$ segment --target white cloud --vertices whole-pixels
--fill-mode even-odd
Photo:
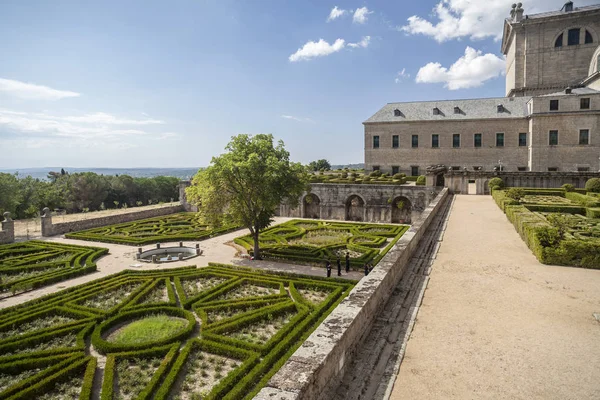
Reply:
[[[313,123],[315,122],[311,119],[309,118],[295,117],[297,116],[287,115],[281,115],[281,119],[282,118],[299,122],[306,122]]]
[[[0,92],[4,92],[12,96],[24,99],[37,100],[58,100],[71,97],[80,97],[79,93],[54,89],[46,86],[23,82],[15,80],[0,78]]]
[[[408,18],[408,24],[399,29],[410,34],[422,34],[430,37],[439,42],[468,37],[472,40],[478,40],[488,38],[501,39],[504,19],[508,17],[514,0],[441,0],[433,10],[433,17],[429,19],[414,15]],[[566,0],[530,0],[524,4],[526,14],[531,14],[560,9]],[[597,3],[597,0],[578,0],[578,6]]]
[[[451,90],[477,87],[483,84],[487,80],[497,77],[505,73],[505,60],[491,53],[483,54],[479,51],[467,46],[464,55],[448,68],[444,67],[439,62],[431,62],[420,68],[415,79],[417,83],[444,83],[444,86]]]
[[[289,56],[289,62],[295,62],[303,60],[309,60],[316,57],[326,56],[339,51],[345,47],[345,41],[339,38],[332,44],[331,44],[320,38],[318,42],[311,41],[307,42],[304,46],[300,48],[293,54]]]
[[[327,19],[327,22],[333,21],[334,20],[345,15],[347,12],[347,10],[341,9],[339,9],[336,5],[330,12],[330,13]]]
[[[356,43],[348,43],[348,46],[354,48],[360,48],[358,47],[367,48],[370,43],[371,36],[364,36],[360,42]]]
[[[371,11],[369,11],[367,7],[363,7],[355,10],[353,17],[353,21],[354,23],[363,24],[367,21],[368,15],[374,13]]]
[[[402,82],[405,78],[410,78],[411,74],[407,73],[405,68],[402,69],[402,70],[397,73],[395,79],[395,83],[398,83]]]
[[[52,117],[66,121],[73,122],[90,123],[94,123],[114,125],[140,125],[161,124],[165,123],[162,121],[148,118],[139,120],[131,119],[122,119],[106,113],[100,112],[88,114],[81,116],[57,117]]]

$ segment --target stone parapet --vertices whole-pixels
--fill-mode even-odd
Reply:
[[[4,212],[4,219],[1,224],[2,224],[2,229],[0,232],[0,244],[5,244],[14,242],[15,237],[14,228],[14,222],[10,216],[10,212]]]
[[[291,399],[316,399],[331,385],[337,384],[345,372],[345,368],[354,355],[362,340],[369,331],[374,320],[385,305],[394,287],[401,279],[410,260],[417,249],[420,240],[447,198],[448,189],[443,189],[425,209],[419,218],[377,265],[369,275],[363,278],[340,304],[308,338],[258,394],[253,400]]]

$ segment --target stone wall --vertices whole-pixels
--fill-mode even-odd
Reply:
[[[73,232],[110,225],[166,215],[184,211],[183,205],[175,205],[150,209],[141,211],[135,211],[127,213],[89,219],[53,224],[52,217],[49,209],[45,207],[44,214],[41,218],[41,226],[42,236],[47,237],[66,233]]]
[[[187,198],[187,196],[185,190],[187,187],[191,186],[191,181],[180,181],[179,188],[179,196],[180,202],[186,212],[197,212],[199,208],[195,205],[188,203]]]
[[[2,230],[0,230],[0,244],[5,244],[14,242],[15,237],[14,228],[14,222],[10,216],[10,212],[4,212],[4,219],[1,224],[2,226]]]
[[[417,218],[431,201],[435,198],[439,190],[431,187],[419,186],[396,185],[354,184],[324,184],[311,184],[311,191],[303,195],[299,206],[294,208],[285,204],[281,205],[278,215],[285,217],[306,218],[313,218],[370,222],[409,222]],[[393,208],[400,198],[410,211],[409,215],[402,217],[395,214]],[[393,218],[403,218],[403,220],[395,220]],[[359,204],[353,206],[352,201]]]
[[[385,256],[368,276],[362,279],[340,304],[308,338],[259,393],[253,400],[294,399],[316,399],[331,385],[338,384],[348,365],[379,312],[383,309],[392,290],[399,281],[416,250],[420,240],[435,216],[447,198],[448,190],[444,188],[425,209],[420,217]]]

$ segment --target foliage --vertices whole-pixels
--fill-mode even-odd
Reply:
[[[525,196],[525,193],[523,189],[519,188],[510,188],[506,193],[506,197],[518,201]]]
[[[96,357],[86,355],[90,340],[96,349],[106,354],[101,396],[102,400],[122,398],[163,399],[178,397],[212,399],[251,399],[338,303],[343,300],[355,284],[351,281],[311,277],[286,273],[274,273],[246,268],[213,264],[201,269],[190,267],[150,271],[126,271],[89,283],[64,290],[0,312],[0,350],[0,376],[9,376],[8,385],[0,389],[0,398],[29,399],[43,397],[69,398],[64,388],[80,389],[80,399],[91,399],[96,367]],[[170,336],[151,341],[137,340],[118,345],[105,340],[117,326],[133,327],[137,320],[150,325],[152,317],[165,314],[187,319],[185,333],[175,329]],[[208,286],[187,301],[182,298],[173,305],[142,303],[145,292],[161,283],[185,280],[201,281],[216,276],[226,278],[214,286]],[[139,287],[116,306],[106,310],[84,307],[85,300],[98,292],[135,284]],[[226,295],[247,283],[278,288],[277,294],[234,298]],[[69,346],[39,349],[39,345],[67,333],[77,333],[77,343]],[[71,321],[41,326],[39,320],[58,313],[70,317]],[[39,326],[21,333],[17,328],[29,324]]]
[[[171,242],[181,240],[197,241],[210,238],[238,228],[230,225],[214,229],[207,225],[202,223],[197,213],[179,213],[165,216],[157,217],[131,222],[112,225],[65,234],[65,237],[75,239],[111,243],[134,245],[141,245],[162,242]]]
[[[590,178],[586,183],[585,187],[586,191],[594,193],[600,193],[600,178]]]
[[[41,287],[96,271],[95,260],[109,251],[107,249],[63,244],[54,242],[30,241],[29,242],[0,245],[0,297],[16,293]]]
[[[48,173],[49,182],[27,176],[21,179],[17,174],[0,173],[0,214],[8,210],[15,219],[30,218],[38,216],[44,207],[52,209],[64,209],[70,212],[77,212],[104,209],[107,204],[115,204],[130,207],[141,204],[148,204],[150,200],[156,203],[178,200],[179,194],[178,188],[179,180],[174,177],[133,178],[127,175],[111,176],[100,175],[90,172],[70,174],[64,171]]]
[[[327,171],[331,170],[331,166],[327,159],[321,159],[320,160],[312,161],[307,166],[310,171]]]
[[[376,264],[406,231],[409,226],[358,223],[292,220],[268,229],[261,233],[259,237],[263,257],[274,260],[284,260],[293,262],[312,263],[324,266],[324,261],[329,259],[332,263],[338,256],[345,257],[346,251],[350,253],[351,267],[359,269],[367,262]],[[234,240],[236,244],[241,245],[252,254],[253,242],[252,236],[248,235]]]
[[[575,188],[572,184],[564,184],[561,186],[565,191],[566,192],[573,192]]]
[[[416,183],[416,185],[425,185],[426,183],[426,177],[425,175],[421,175],[417,178]]]
[[[227,153],[213,158],[210,166],[196,174],[191,186],[186,191],[189,201],[198,205],[200,214],[208,224],[218,227],[228,223],[247,227],[255,240],[254,249],[255,257],[260,258],[260,251],[258,237],[260,232],[269,226],[276,210],[284,200],[292,206],[297,206],[302,193],[308,189],[307,176],[303,167],[297,163],[292,163],[282,141],[274,147],[272,135],[260,134],[252,136],[243,134],[234,137],[226,147]]]
[[[488,183],[488,187],[491,189],[495,187],[497,187],[500,189],[504,188],[504,182],[501,178],[497,177],[490,179],[490,181]]]

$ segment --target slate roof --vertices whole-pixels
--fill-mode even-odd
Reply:
[[[539,96],[540,97],[551,97],[562,96],[577,95],[598,94],[600,93],[600,91],[591,88],[585,87],[581,87],[583,88],[573,88],[571,94],[568,94],[563,90],[559,92],[552,93]]]
[[[556,16],[563,15],[569,15],[580,12],[592,11],[593,10],[600,9],[600,3],[595,5],[586,6],[580,7],[574,7],[572,11],[566,12],[562,10],[557,10],[553,11],[527,15],[527,19],[537,19]]]
[[[527,116],[527,103],[532,97],[515,97],[513,98],[502,97],[498,98],[489,98],[435,101],[389,103],[364,122],[366,124],[371,123],[417,121],[436,121],[459,120],[488,119],[506,119],[523,118]],[[433,109],[438,108],[442,114],[435,115]],[[497,105],[503,105],[503,112],[498,112]],[[461,112],[457,114],[454,111],[454,107],[459,107]],[[396,116],[394,110],[400,110],[401,116]]]

